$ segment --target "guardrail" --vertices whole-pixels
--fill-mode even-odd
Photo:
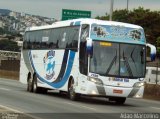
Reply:
[[[20,58],[20,54],[22,53],[18,52],[8,51],[0,50],[0,57],[13,58]]]

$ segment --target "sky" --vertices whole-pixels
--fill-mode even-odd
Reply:
[[[109,13],[110,9],[110,1],[112,0],[0,0],[0,9],[9,9],[18,12],[22,12],[30,14],[43,16],[45,17],[56,18],[54,19],[60,20],[62,16],[62,9],[66,9],[81,10],[91,11],[91,17],[94,18],[97,16],[103,16],[106,14],[104,13]],[[160,0],[129,0],[129,10],[132,10],[133,8],[137,8],[140,6],[146,8],[144,9],[148,9],[160,11]],[[114,0],[114,10],[119,9],[125,9],[127,6],[127,0]]]

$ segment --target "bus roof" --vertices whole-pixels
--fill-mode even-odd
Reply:
[[[79,18],[81,19],[77,19],[62,21],[55,22],[51,25],[39,26],[30,27],[25,30],[27,31],[31,31],[45,29],[55,28],[60,27],[64,27],[69,26],[72,24],[70,23],[76,22],[80,22],[80,24],[91,24],[106,25],[111,25],[120,26],[132,28],[139,29],[143,29],[142,27],[137,25],[126,23],[114,21],[110,21],[100,20],[88,18]]]

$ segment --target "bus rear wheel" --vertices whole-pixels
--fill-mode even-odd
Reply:
[[[33,81],[33,92],[36,93],[46,94],[48,90],[46,88],[38,87],[37,82],[37,76],[35,74]]]
[[[27,91],[29,92],[33,92],[33,85],[31,76],[29,76],[27,82]]]
[[[39,92],[37,84],[37,76],[35,75],[33,79],[33,91],[34,93],[38,93]]]

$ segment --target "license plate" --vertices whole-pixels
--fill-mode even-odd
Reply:
[[[123,94],[123,90],[121,90],[113,89],[113,93],[122,94]]]

